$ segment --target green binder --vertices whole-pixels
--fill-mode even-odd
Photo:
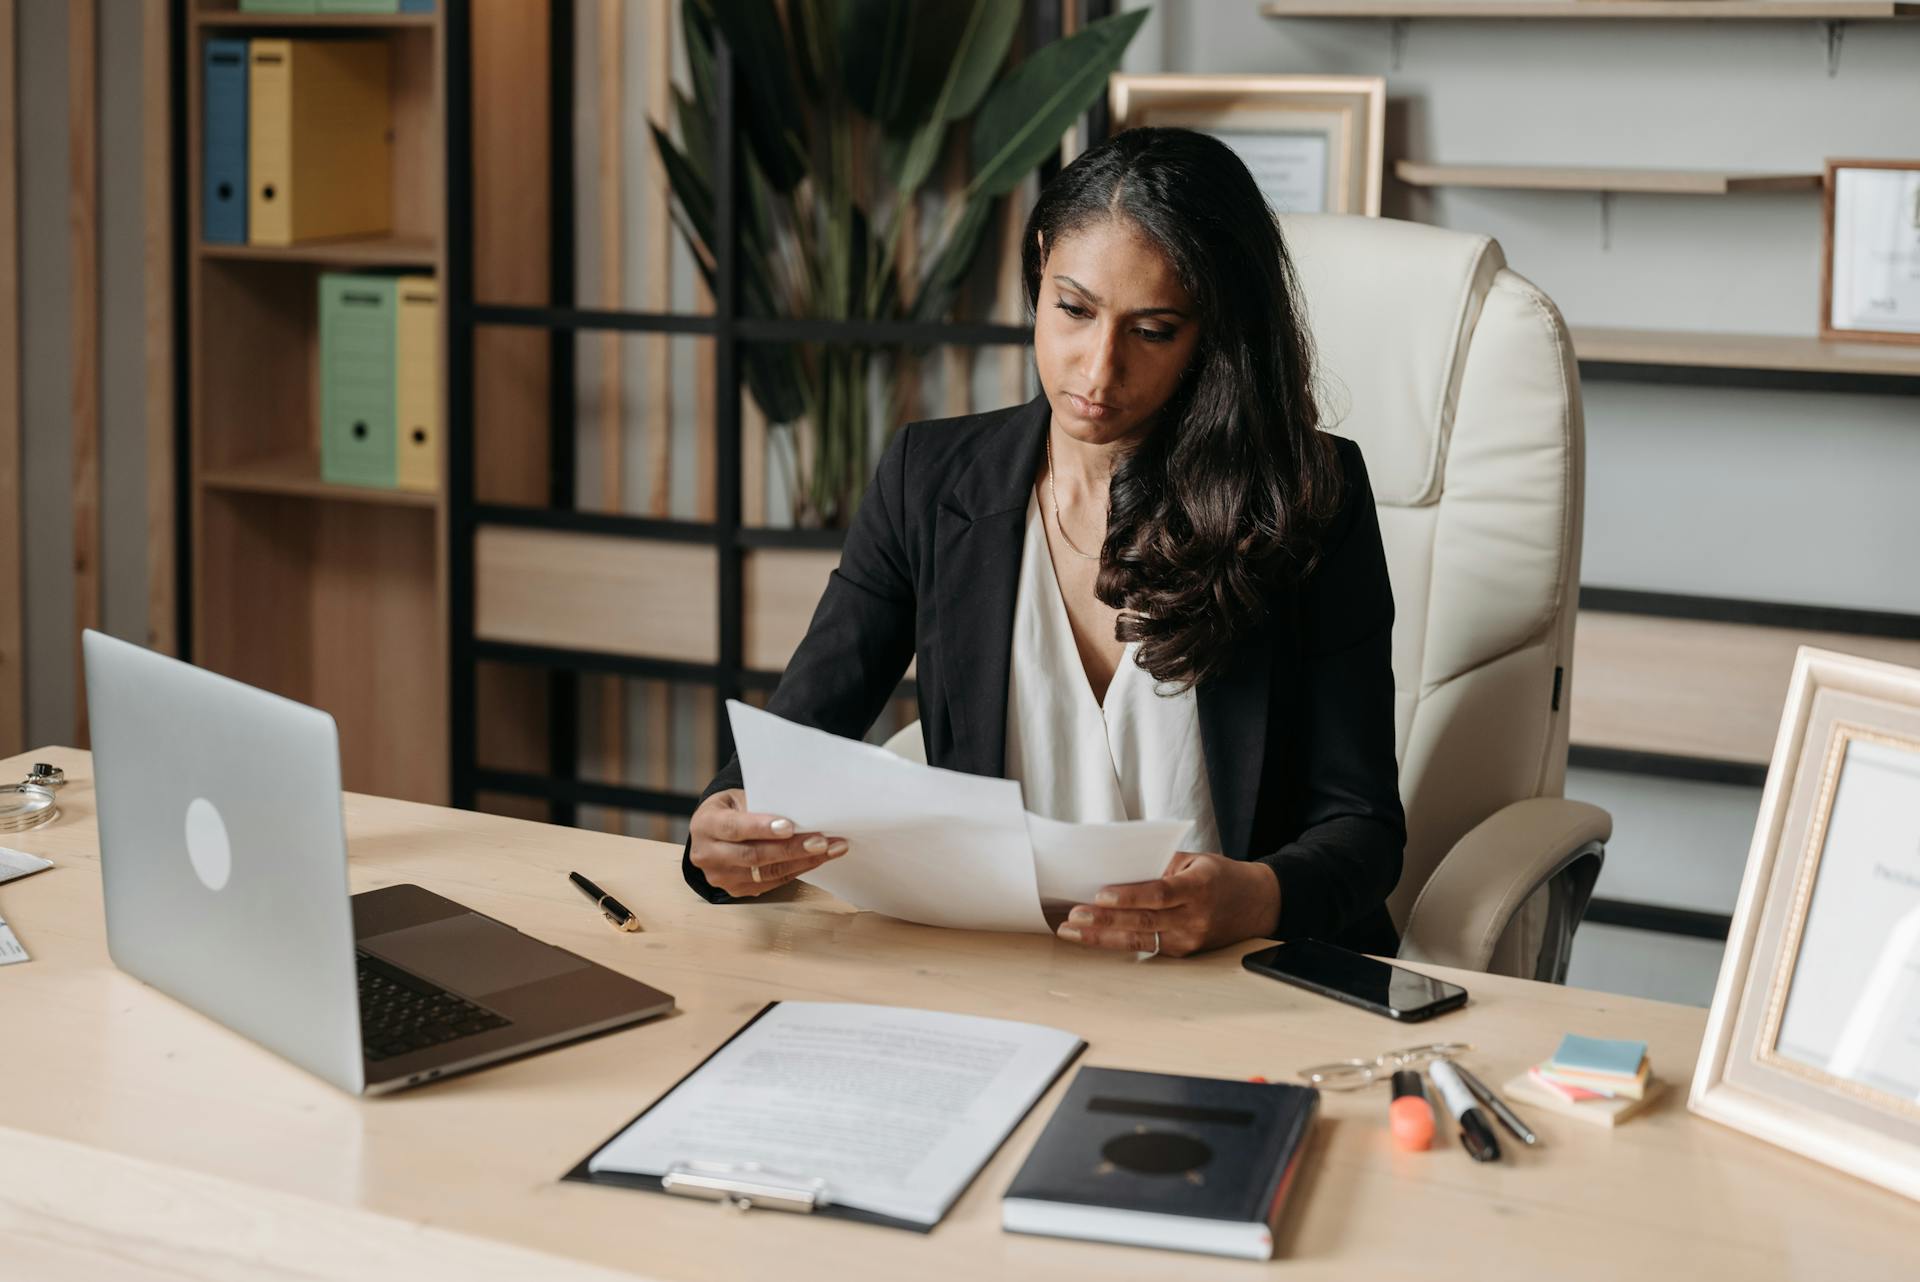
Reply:
[[[395,347],[398,291],[394,277],[326,272],[320,278],[321,472],[329,483],[391,488],[397,484]]]
[[[243,12],[251,12],[285,14],[313,13],[317,11],[317,0],[240,0],[239,8]]]

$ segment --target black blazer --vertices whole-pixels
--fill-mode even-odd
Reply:
[[[1197,687],[1197,707],[1214,811],[1225,855],[1270,864],[1283,887],[1275,937],[1317,937],[1374,953],[1395,953],[1398,937],[1384,903],[1400,876],[1406,829],[1398,793],[1390,644],[1393,603],[1374,501],[1357,444],[1335,436],[1345,479],[1343,503],[1326,533],[1322,558],[1307,582],[1278,591],[1266,624],[1239,642],[1226,670]],[[785,718],[849,737],[864,737],[914,659],[921,729],[931,765],[996,777],[1004,774],[1007,693],[1013,620],[1027,509],[1051,417],[1043,395],[1023,406],[904,427],[886,450],[806,634],[767,706]],[[712,902],[730,899],[685,858],[686,881]],[[702,794],[742,785],[736,756]]]

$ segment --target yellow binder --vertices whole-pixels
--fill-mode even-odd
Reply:
[[[396,367],[397,485],[403,489],[430,491],[439,490],[441,419],[439,367],[439,297],[437,283],[432,276],[403,276],[397,280]]]
[[[249,242],[266,245],[288,245],[311,239],[387,233],[391,224],[391,115],[388,43],[379,39],[253,39],[249,48]]]

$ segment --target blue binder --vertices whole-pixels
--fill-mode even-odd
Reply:
[[[248,43],[245,39],[219,38],[207,40],[204,51],[203,182],[203,241],[210,243],[243,243],[247,242],[248,72]]]

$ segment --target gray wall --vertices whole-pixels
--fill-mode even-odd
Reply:
[[[1158,0],[1127,61],[1129,71],[1381,74],[1388,80],[1390,155],[1434,161],[1819,171],[1827,157],[1920,155],[1920,27],[1859,22],[1846,27],[1834,76],[1821,24],[1421,20],[1408,24],[1397,69],[1387,21],[1266,20],[1252,0]],[[1910,399],[1601,384],[1587,384],[1588,480],[1584,581],[1611,587],[1920,612],[1920,501],[1920,413]],[[1821,215],[1817,193],[1717,198],[1614,196],[1607,236],[1593,194],[1409,189],[1389,181],[1387,213],[1495,235],[1515,269],[1549,292],[1573,324],[1791,334],[1817,333]],[[1567,791],[1610,808],[1617,824],[1599,894],[1721,912],[1731,910],[1758,803],[1758,791],[1574,770]],[[1573,983],[1703,1003],[1711,999],[1718,945],[1627,930],[1588,927],[1577,940]]]
[[[73,308],[68,139],[68,6],[65,0],[23,0],[16,11],[19,70],[23,492],[25,614],[26,745],[72,743],[76,737],[77,692],[72,497]],[[142,181],[142,17],[139,4],[102,3],[98,33],[101,488],[101,618],[106,630],[138,642],[147,641],[145,343]]]

